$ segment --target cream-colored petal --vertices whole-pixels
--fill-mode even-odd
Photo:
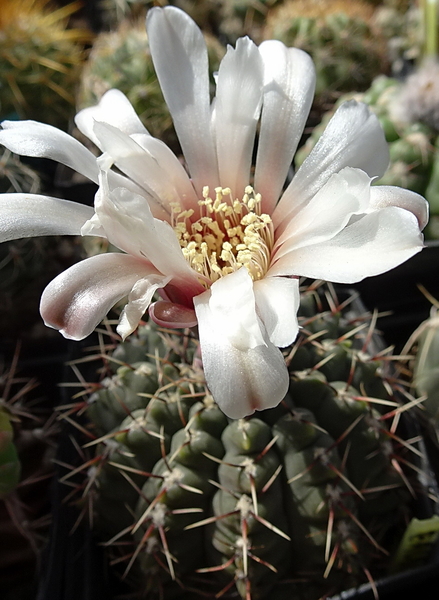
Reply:
[[[262,43],[259,48],[264,64],[264,93],[255,172],[255,190],[262,195],[262,211],[270,215],[280,197],[290,167],[304,128],[313,99],[315,87],[315,68],[309,55],[297,48],[286,48],[280,41],[270,40]]]
[[[402,208],[411,212],[417,217],[420,229],[423,230],[427,224],[429,215],[429,205],[425,198],[415,192],[402,188],[394,186],[373,186],[371,190],[370,210],[378,210],[390,206],[394,206]]]
[[[297,248],[323,242],[331,239],[347,225],[354,214],[366,213],[369,209],[371,189],[371,179],[363,170],[346,167],[338,173],[334,174],[309,202],[301,207],[286,226],[283,232],[276,240],[273,252],[276,259]]]
[[[318,142],[298,170],[274,211],[273,218],[275,225],[285,227],[285,223],[296,213],[299,207],[310,201],[334,173],[338,172],[345,167],[359,168],[367,173],[371,177],[381,177],[387,168],[389,161],[389,155],[388,146],[381,126],[375,114],[364,104],[351,100],[341,105],[331,119]]]
[[[215,103],[215,134],[220,182],[222,187],[229,187],[235,197],[241,198],[250,181],[250,170],[256,130],[260,113],[262,98],[263,80],[264,76],[262,58],[257,48],[249,38],[239,38],[235,49],[229,46],[227,52],[220,65],[217,80],[217,87]]]
[[[121,314],[117,328],[118,334],[124,339],[132,333],[137,327],[140,320],[147,310],[157,289],[162,288],[169,282],[171,278],[161,275],[153,274],[137,281],[132,288],[128,298],[128,302],[125,306]]]
[[[0,143],[7,147],[10,151],[25,156],[47,158],[56,161],[69,167],[93,181],[98,182],[98,169],[95,156],[76,139],[64,132],[52,126],[34,121],[3,121],[0,133]]]
[[[204,289],[198,280],[196,275],[184,258],[178,240],[172,227],[166,222],[154,217],[145,199],[123,188],[110,189],[108,182],[104,171],[101,177],[101,185],[96,195],[95,207],[99,222],[110,242],[122,250],[139,258],[146,258],[160,273],[171,276],[175,279],[175,285],[192,290],[192,295],[200,293]]]
[[[299,282],[298,278],[274,277],[266,277],[253,283],[257,314],[263,323],[271,342],[276,346],[281,347],[285,347],[289,345],[296,339],[299,329],[297,318],[297,312],[300,303]]]
[[[270,341],[256,312],[252,281],[245,268],[216,281],[209,290],[194,298],[194,304],[197,317],[203,365],[207,384],[214,398],[225,414],[232,418],[241,418],[258,410],[274,407],[283,399],[288,389],[289,379],[288,373],[282,353]]]
[[[196,190],[201,195],[203,186],[208,185],[212,189],[219,185],[216,156],[210,125],[210,97],[207,50],[202,33],[195,23],[187,14],[175,7],[167,6],[163,8],[156,7],[149,10],[147,16],[147,31],[151,53],[159,82],[165,99],[173,119],[176,131]]]
[[[74,265],[55,278],[45,289],[41,298],[40,311],[46,325],[58,330],[68,339],[81,340],[88,336],[116,303],[129,293],[137,281],[157,272],[151,264],[128,255],[115,253],[95,255]]]
[[[97,121],[106,123],[115,127],[128,135],[135,134],[148,134],[147,130],[140,120],[127,97],[119,90],[115,89],[111,89],[103,95],[98,104],[79,111],[75,117],[75,122],[79,130],[102,150],[99,139],[95,134],[94,129],[94,122]]]
[[[0,194],[0,242],[4,242],[9,240],[47,235],[80,235],[82,226],[92,217],[94,212],[92,208],[78,203],[51,197],[32,194],[18,193]]]
[[[269,276],[290,275],[303,276],[315,279],[322,279],[338,283],[352,283],[360,281],[366,277],[377,275],[396,267],[418,252],[423,248],[423,239],[416,217],[410,212],[401,208],[392,206],[358,217],[331,240],[299,248],[286,254],[273,263],[268,272]]]

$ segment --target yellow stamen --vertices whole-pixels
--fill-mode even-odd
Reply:
[[[214,200],[209,195],[209,187],[203,187],[202,199],[198,202],[200,213],[199,219],[193,220],[194,210],[182,210],[179,203],[172,203],[172,225],[179,241],[184,256],[192,268],[200,274],[202,283],[207,287],[216,280],[245,266],[254,281],[263,278],[268,269],[274,240],[271,216],[261,213],[261,195],[255,193],[251,186],[246,187],[242,200],[233,199],[230,188],[216,188]]]

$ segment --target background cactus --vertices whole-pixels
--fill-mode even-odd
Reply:
[[[393,550],[412,514],[412,495],[422,494],[411,467],[416,460],[411,442],[402,441],[396,426],[401,408],[402,385],[392,374],[390,353],[376,344],[375,319],[366,313],[353,310],[353,297],[340,302],[332,289],[313,287],[302,292],[301,333],[293,347],[284,350],[291,374],[290,392],[279,407],[242,420],[229,421],[214,403],[207,390],[199,363],[198,344],[189,332],[166,333],[148,322],[124,343],[105,345],[101,336],[101,381],[86,384],[85,395],[68,410],[87,415],[90,457],[79,470],[86,475],[78,502],[84,514],[92,512],[96,530],[117,563],[125,563],[125,576],[141,591],[140,597],[193,598],[194,592],[227,596],[236,592],[245,599],[298,597],[313,600],[351,586],[386,571],[386,553]]]
[[[425,41],[424,28],[422,24],[422,13],[420,3],[409,0],[385,0],[381,2],[375,2],[377,5],[372,20],[374,28],[378,29],[386,39],[387,53],[393,76],[405,75],[408,67],[419,60]]]
[[[39,174],[27,165],[23,163],[21,159],[16,155],[12,154],[9,150],[5,149],[0,159],[0,193],[8,193],[19,192],[25,190],[29,193],[40,193],[41,182]]]
[[[287,45],[301,48],[311,55],[315,64],[317,73],[316,92],[317,99],[321,102],[328,101],[333,94],[354,89],[363,90],[369,86],[373,78],[388,69],[386,43],[382,30],[371,22],[375,10],[372,6],[360,0],[346,2],[342,0],[287,0],[276,9],[272,10],[267,19],[267,24],[263,34],[264,39],[278,39]]]
[[[24,119],[33,119],[67,129],[69,121],[74,116],[74,96],[80,70],[84,57],[84,42],[90,41],[90,34],[84,30],[67,29],[68,17],[82,5],[79,1],[54,10],[47,0],[2,0],[0,14],[0,69],[2,76],[0,87],[0,114],[2,118],[18,117]]]

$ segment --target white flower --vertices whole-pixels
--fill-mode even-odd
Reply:
[[[129,295],[117,329],[124,338],[134,330],[147,308],[155,322],[169,327],[198,326],[206,380],[212,394],[225,413],[234,418],[277,405],[288,389],[288,374],[280,349],[293,342],[297,333],[298,276],[348,283],[390,270],[422,249],[421,230],[427,219],[427,202],[415,193],[394,187],[370,187],[373,179],[382,175],[388,164],[388,149],[377,119],[365,105],[351,101],[339,107],[320,140],[283,193],[283,187],[308,114],[314,92],[315,76],[310,56],[297,49],[288,49],[278,41],[265,41],[259,48],[248,38],[239,39],[235,49],[230,47],[219,68],[215,100],[210,103],[207,52],[201,31],[185,13],[173,7],[149,10],[147,26],[153,62],[184,153],[187,171],[165,144],[149,135],[123,94],[111,89],[97,106],[81,111],[76,118],[77,127],[103,151],[98,160],[74,138],[47,125],[31,122],[4,122],[0,142],[16,153],[55,159],[99,183],[94,209],[64,200],[26,194],[8,194],[0,197],[0,240],[48,234],[101,235],[124,252],[94,256],[74,265],[49,284],[42,295],[41,312],[46,324],[60,330],[68,338],[81,339],[89,335],[114,304]],[[251,166],[258,124],[258,142],[254,175]],[[150,306],[155,291],[163,298]]]

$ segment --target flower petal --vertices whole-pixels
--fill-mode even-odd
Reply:
[[[301,207],[288,224],[282,234],[277,238],[273,252],[276,259],[297,248],[323,242],[332,238],[342,230],[348,223],[353,214],[364,213],[369,209],[371,183],[371,179],[364,171],[347,167],[332,176],[309,202]]]
[[[195,327],[197,324],[197,319],[195,311],[185,306],[168,301],[163,300],[154,303],[150,306],[149,313],[154,322],[163,327],[174,328],[186,328]]]
[[[390,206],[398,206],[413,213],[417,217],[420,229],[423,230],[428,223],[429,211],[429,205],[425,198],[415,192],[402,188],[394,186],[373,186],[371,190],[370,209],[376,210]]]
[[[297,312],[300,302],[299,281],[296,277],[292,279],[283,277],[265,277],[264,279],[254,282],[253,286],[256,304],[256,311],[264,325],[270,340],[275,346],[282,347],[286,347],[296,339],[299,329],[297,318]]]
[[[154,8],[149,10],[147,16],[147,30],[151,54],[163,94],[172,116],[177,134],[197,192],[201,195],[203,186],[208,185],[212,189],[219,185],[216,157],[210,125],[210,98],[207,50],[202,33],[191,18],[176,7]]]
[[[80,340],[88,336],[116,303],[129,293],[137,281],[157,272],[149,263],[125,254],[109,253],[94,256],[74,265],[55,278],[45,289],[41,298],[40,311],[46,325],[58,330],[68,339]]]
[[[152,158],[157,164],[164,177],[168,178],[173,187],[177,192],[178,200],[184,210],[192,208],[195,211],[199,211],[198,197],[196,193],[185,169],[180,161],[168,147],[167,145],[160,140],[148,135],[135,134],[131,136]]]
[[[342,104],[331,119],[321,137],[294,177],[273,213],[273,219],[276,226],[283,222],[302,205],[310,200],[332,175],[347,166],[362,169],[371,177],[381,177],[387,168],[389,161],[389,153],[383,130],[377,118],[365,104],[352,100]]]
[[[93,208],[73,202],[52,197],[20,193],[0,194],[0,242],[16,239],[47,235],[80,235],[82,226],[94,215]]]
[[[350,224],[331,240],[293,250],[274,262],[267,275],[297,275],[340,283],[352,283],[360,281],[366,277],[377,275],[394,268],[421,250],[423,246],[423,240],[416,217],[410,212],[401,208],[391,206],[365,215]]]
[[[149,194],[150,208],[158,218],[170,219],[171,211],[168,203],[178,201],[178,195],[174,187],[169,182],[167,175],[162,170],[152,156],[130,137],[111,125],[95,121],[94,126],[94,131],[104,151],[114,162],[116,166]],[[100,160],[100,164],[106,162],[106,155]]]
[[[0,143],[4,145],[12,152],[25,156],[48,158],[63,164],[83,175],[92,181],[97,182],[98,178],[98,169],[95,156],[76,139],[64,132],[52,126],[33,121],[3,121],[0,133]]]
[[[264,76],[262,59],[257,47],[249,38],[239,38],[235,49],[229,46],[227,52],[220,65],[217,80],[217,87],[215,105],[215,134],[220,182],[222,186],[231,188],[233,196],[241,198],[250,180],[250,170],[256,130],[261,108],[263,83]]]
[[[154,218],[148,204],[143,197],[122,188],[110,189],[104,171],[101,178],[101,184],[95,199],[95,208],[100,224],[110,242],[122,250],[139,258],[146,258],[160,272],[171,276],[176,280],[175,284],[192,289],[191,296],[204,290],[196,275],[184,258],[178,240],[172,227],[166,222]]]
[[[287,392],[289,381],[288,373],[282,353],[270,341],[256,314],[252,280],[244,268],[215,282],[209,290],[194,298],[195,311],[197,315],[202,358],[207,384],[214,398],[225,414],[232,418],[241,418],[258,410],[274,407],[281,401]]]
[[[111,89],[104,94],[97,105],[86,108],[78,112],[75,118],[75,122],[79,130],[87,137],[98,147],[102,150],[99,140],[96,136],[93,129],[95,120],[112,125],[128,135],[137,134],[148,134],[147,130],[140,120],[127,97],[119,90],[115,89]]]
[[[255,190],[262,195],[262,211],[270,215],[280,196],[291,164],[305,125],[313,99],[315,87],[315,70],[312,60],[308,54],[298,48],[286,48],[280,41],[270,40],[262,43],[259,48],[264,64],[265,74],[263,101],[255,174]]]
[[[147,310],[151,302],[153,296],[157,289],[162,288],[169,282],[171,278],[161,275],[152,274],[136,282],[133,287],[128,297],[128,302],[122,311],[117,329],[118,334],[124,339],[134,331],[137,327],[141,318]]]

